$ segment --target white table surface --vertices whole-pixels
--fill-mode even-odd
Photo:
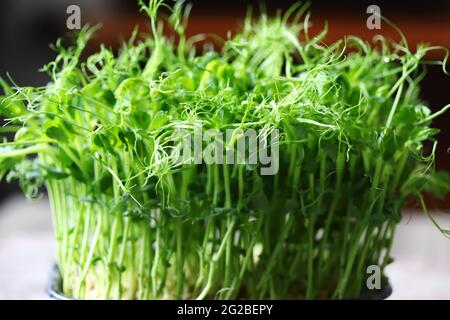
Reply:
[[[54,260],[55,246],[53,239],[48,200],[44,198],[38,201],[31,202],[26,200],[21,196],[17,195],[9,198],[0,205],[0,299],[46,299],[45,291],[49,271]],[[450,240],[440,234],[427,218],[420,214],[409,215],[406,211],[404,220],[399,226],[392,254],[396,261],[386,269],[394,290],[393,294],[390,299],[450,299]],[[450,214],[437,214],[437,219],[444,225],[450,228]]]

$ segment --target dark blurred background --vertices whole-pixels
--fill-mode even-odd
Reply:
[[[5,78],[8,72],[18,85],[45,85],[48,80],[47,76],[37,71],[55,56],[49,46],[59,37],[67,34],[66,21],[68,15],[65,11],[69,5],[76,4],[81,8],[81,24],[92,24],[102,23],[103,26],[87,51],[95,51],[99,43],[104,43],[114,48],[118,46],[120,40],[129,36],[135,25],[141,25],[140,30],[148,30],[147,18],[138,12],[137,0],[1,0],[0,5],[0,76]],[[395,23],[405,34],[412,48],[421,41],[450,48],[450,1],[439,0],[431,1],[367,1],[315,1],[312,5],[312,32],[321,30],[327,20],[329,28],[328,41],[333,41],[349,34],[358,35],[370,41],[375,34],[380,33],[398,39],[398,35],[387,25],[382,23],[382,30],[369,30],[366,26],[367,15],[366,10],[369,5],[376,4],[381,8],[381,13]],[[234,31],[238,29],[250,5],[257,11],[263,1],[218,1],[194,0],[189,2],[194,4],[187,34],[204,33],[213,33],[225,37],[228,30]],[[441,66],[430,66],[422,85],[422,98],[435,110],[450,102],[450,77],[443,74]],[[450,171],[450,164],[447,149],[450,145],[450,112],[436,121],[434,125],[441,129],[437,163],[437,168]],[[279,9],[286,9],[297,1],[265,0],[265,8],[272,13]],[[17,186],[0,183],[0,201],[10,193],[18,191]],[[436,52],[429,57],[441,60],[444,56],[444,52]],[[438,207],[450,209],[450,196]]]

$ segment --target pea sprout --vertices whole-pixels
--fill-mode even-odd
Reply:
[[[181,3],[175,5],[166,24],[157,19],[158,11],[167,6],[160,0],[139,3],[151,21],[151,34],[140,37],[136,31],[117,53],[102,45],[99,51],[82,60],[82,53],[96,29],[87,27],[81,30],[74,47],[64,48],[59,40],[55,46],[59,56],[43,68],[52,80],[44,87],[19,87],[11,82],[1,81],[5,94],[0,100],[0,112],[9,123],[0,129],[0,134],[15,133],[13,142],[3,138],[0,144],[0,175],[9,181],[17,179],[28,196],[38,197],[41,184],[48,190],[57,245],[57,261],[62,274],[64,294],[79,299],[272,299],[355,298],[364,291],[367,265],[379,265],[383,273],[391,260],[390,251],[401,211],[408,199],[417,197],[424,206],[422,195],[429,191],[437,196],[446,194],[449,187],[448,175],[434,170],[434,154],[437,130],[431,127],[431,121],[450,107],[433,114],[419,98],[419,83],[425,71],[422,61],[428,52],[437,48],[421,45],[412,51],[404,40],[397,44],[378,36],[378,50],[360,38],[350,36],[329,45],[324,44],[326,29],[317,35],[309,34],[307,7],[295,6],[284,15],[247,17],[241,31],[225,40],[220,51],[207,44],[201,51],[196,43],[200,36],[185,37],[189,7]],[[258,164],[196,164],[176,161],[176,142],[172,136],[179,128],[193,133],[198,122],[206,129],[239,131],[251,128],[266,135],[276,130],[280,131],[279,152],[280,169],[276,175],[261,175]],[[170,26],[175,30],[177,38],[165,36],[163,29]],[[426,141],[434,143],[432,151],[427,156]]]

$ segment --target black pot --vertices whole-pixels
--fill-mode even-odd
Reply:
[[[70,298],[64,295],[62,291],[62,278],[58,266],[55,264],[51,271],[49,279],[49,283],[47,289],[47,293],[50,299],[55,300],[75,300],[77,299]]]
[[[55,265],[52,270],[50,276],[49,284],[47,290],[50,299],[55,300],[76,300],[66,296],[62,293],[62,278],[59,269],[57,265]],[[384,300],[388,298],[392,293],[392,287],[387,279],[381,289],[377,290],[371,290],[364,293],[356,300]]]

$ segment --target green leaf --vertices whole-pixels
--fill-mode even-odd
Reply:
[[[46,129],[46,135],[50,138],[56,140],[61,143],[66,143],[68,142],[68,138],[63,129],[55,126],[52,126]]]

